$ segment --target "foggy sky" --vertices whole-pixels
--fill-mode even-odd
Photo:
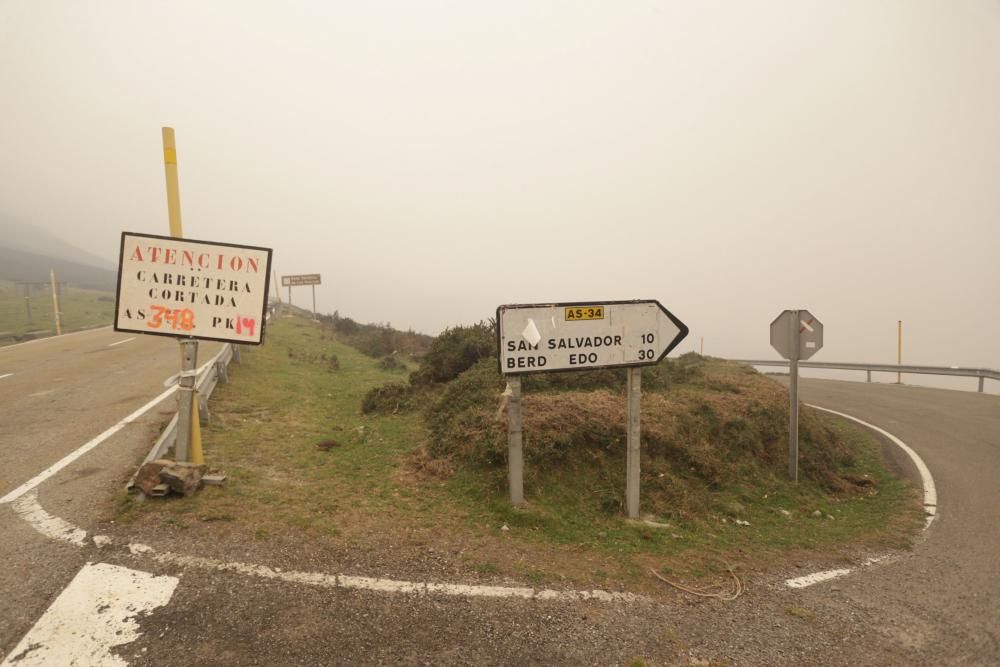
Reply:
[[[1000,219],[1000,2],[986,1],[551,2],[61,2],[0,0],[0,213],[46,230],[113,264],[121,230],[167,234],[160,126],[176,128],[185,234],[192,238],[273,247],[277,273],[322,273],[318,309],[431,333],[490,317],[499,303],[657,298],[692,328],[678,352],[694,349],[726,357],[772,357],[767,326],[783,308],[807,307],[826,324],[826,346],[814,360],[895,362],[897,319],[905,323],[904,362],[1000,367],[997,257]],[[299,287],[293,302],[308,307],[308,289]]]

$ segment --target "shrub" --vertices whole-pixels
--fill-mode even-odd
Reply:
[[[406,365],[400,361],[395,355],[388,355],[379,360],[378,366],[380,369],[388,371],[406,371]]]
[[[468,326],[460,326],[447,329],[434,339],[429,350],[423,358],[419,370],[412,374],[410,380],[413,385],[428,385],[449,382],[484,358],[496,357],[495,323],[491,321]]]
[[[403,383],[391,383],[371,389],[363,398],[361,408],[363,414],[377,413],[386,414],[393,414],[413,409],[416,396],[416,392],[411,385]]]

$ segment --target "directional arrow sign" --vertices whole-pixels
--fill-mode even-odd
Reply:
[[[807,360],[823,347],[823,324],[807,310],[784,310],[772,323],[770,329],[770,338],[772,347],[786,359]]]
[[[655,365],[688,334],[688,328],[656,300],[637,300],[499,306],[497,310],[497,329],[500,370],[502,374],[522,374],[599,368]]]

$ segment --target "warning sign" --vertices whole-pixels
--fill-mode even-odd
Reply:
[[[263,339],[272,250],[265,248],[123,232],[121,244],[114,329],[120,331],[260,345]]]

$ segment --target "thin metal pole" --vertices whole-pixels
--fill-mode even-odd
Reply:
[[[521,378],[512,376],[508,381],[511,391],[507,408],[508,412],[508,468],[510,501],[513,505],[518,506],[524,503],[523,484],[522,418],[521,409]]]
[[[640,493],[640,420],[641,396],[641,368],[628,368],[626,389],[627,397],[627,459],[626,500],[628,517],[634,519],[639,517]]]
[[[178,420],[177,437],[175,449],[175,459],[179,462],[188,462],[191,456],[192,430],[193,423],[197,418],[193,410],[194,402],[194,393],[198,346],[196,341],[192,339],[185,339],[181,341],[182,367],[179,382]]]
[[[312,290],[312,309],[315,320],[317,314],[316,309],[315,284],[311,286]]]
[[[902,322],[900,319],[898,322],[898,334],[897,357],[897,365],[901,366],[902,362]],[[897,384],[901,384],[901,372],[897,372]]]
[[[289,285],[288,288],[288,303],[291,307],[292,302],[291,295],[291,285]]]
[[[867,375],[866,382],[870,383],[871,381],[871,370],[867,370],[866,373]]]
[[[792,352],[790,363],[790,387],[789,452],[788,470],[790,479],[794,482],[798,481],[797,461],[798,457],[798,445],[799,397],[798,386],[799,362],[801,339],[799,311],[795,310],[790,321],[791,330]]]
[[[56,336],[61,335],[61,324],[60,311],[54,269],[50,269],[50,278],[53,304],[56,332]]]
[[[980,376],[978,379],[978,392],[981,393],[984,391],[984,377]]]
[[[700,353],[699,351],[700,356],[704,356],[704,337],[701,337],[700,342]]]

